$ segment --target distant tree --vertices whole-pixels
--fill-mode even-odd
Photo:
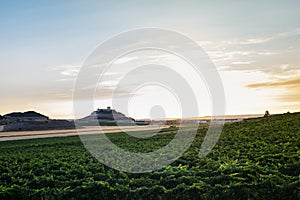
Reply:
[[[265,117],[266,117],[270,116],[270,114],[268,110],[266,110],[264,116]]]

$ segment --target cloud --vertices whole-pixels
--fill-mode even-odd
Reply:
[[[60,71],[60,74],[64,76],[72,77],[76,77],[80,69],[80,65],[60,65],[62,66],[58,66],[53,69]]]
[[[134,57],[122,57],[118,59],[113,63],[115,64],[121,64],[129,62],[135,60],[140,59],[136,56],[132,56]]]
[[[79,71],[79,69],[68,69],[61,72],[61,74],[65,76],[69,76],[73,77],[77,76],[77,75]]]
[[[208,54],[215,64],[217,68],[223,71],[258,71],[267,74],[271,76],[275,76],[280,77],[288,75],[297,74],[300,69],[300,61],[298,58],[300,53],[299,49],[289,49],[284,47],[276,48],[267,45],[264,47],[254,48],[253,46],[235,47],[226,48],[223,50],[207,49]]]
[[[299,94],[300,88],[300,76],[298,76],[293,78],[277,79],[270,81],[266,82],[254,83],[246,85],[248,88],[255,89],[283,89],[283,93],[274,97],[277,101],[284,102],[300,102],[300,92]]]
[[[262,68],[261,71],[268,74],[274,78],[292,78],[300,74],[300,67],[298,65],[282,64],[276,64],[278,65],[273,65],[267,68]]]
[[[56,81],[59,82],[70,82],[74,81],[78,74],[81,66],[79,65],[62,65],[51,68],[53,69],[50,70],[56,72],[60,73],[56,75]]]
[[[252,45],[261,44],[289,37],[296,36],[300,35],[300,28],[298,28],[293,30],[279,33],[275,33],[274,35],[266,37],[259,37],[243,39],[221,40],[223,41],[197,41],[198,44],[205,49],[208,49],[213,50],[211,49],[218,50],[225,50],[230,47],[235,46],[241,46]]]
[[[280,80],[276,80],[269,82],[255,83],[247,85],[247,87],[252,88],[258,88],[275,87],[300,87],[300,77],[298,77],[294,79],[290,79],[286,80],[287,79]]]
[[[297,46],[299,40],[300,28],[298,28],[293,30],[274,34],[266,37],[257,37],[242,39],[238,39],[215,41],[198,41],[198,44],[203,47],[219,69],[227,71],[259,71],[267,74],[271,76],[278,76],[278,77],[292,73],[296,73],[300,69],[299,67],[300,63],[298,57],[300,52]],[[285,43],[280,42],[281,39],[284,39]],[[288,67],[281,67],[288,64]],[[291,37],[293,37],[291,41]]]
[[[292,36],[295,36],[300,34],[300,28],[290,31],[283,32],[275,34],[273,36],[257,38],[250,38],[245,40],[235,41],[231,43],[233,44],[247,45],[252,44],[260,44],[284,38]]]
[[[260,60],[262,59],[266,59],[270,58],[270,57],[278,54],[277,52],[267,51],[251,51],[247,50],[231,51],[226,50],[222,51],[209,51],[207,52],[208,54],[220,70],[220,66],[226,66],[228,67],[222,69],[229,70],[239,70],[243,71],[248,70],[260,70],[262,69],[261,65],[262,65]],[[249,65],[246,68],[245,65]]]
[[[231,64],[236,65],[248,65],[256,62],[254,61],[234,61],[236,62],[232,62]]]
[[[28,97],[28,101],[34,98],[34,102],[72,102],[74,84],[80,70],[81,66],[77,65],[64,64],[66,65],[61,65],[51,68],[48,73],[52,75],[53,79],[47,82],[43,85],[39,85],[40,89],[36,87],[35,91],[31,90],[31,92],[25,92]],[[98,99],[110,99],[115,90],[114,85],[116,84],[115,82],[121,74],[114,72],[106,72],[102,78],[102,85],[97,87],[99,89],[94,92]],[[87,74],[84,72],[82,75],[80,80],[84,81],[87,80],[95,80],[97,81],[100,75],[99,69],[99,65],[94,65],[86,67],[93,70],[86,72],[92,72]],[[85,99],[92,98],[89,91],[91,90],[95,91],[96,85],[84,84],[84,87],[78,87],[80,100]],[[124,90],[120,89],[118,94],[115,94],[115,96],[124,96],[127,92],[124,88]],[[16,99],[19,98],[18,93],[15,93]],[[22,94],[22,98],[25,99],[24,95]]]

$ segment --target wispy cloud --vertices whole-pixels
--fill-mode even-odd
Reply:
[[[234,46],[238,46],[242,47],[248,45],[252,45],[261,44],[289,37],[298,36],[300,35],[300,28],[299,28],[292,30],[279,33],[276,33],[272,35],[264,37],[255,37],[243,39],[237,39],[213,41],[197,41],[198,44],[202,47],[208,50],[213,50],[211,49],[218,50],[226,50],[226,49]]]
[[[199,45],[203,47],[219,69],[223,71],[258,71],[273,77],[279,78],[285,77],[288,75],[297,74],[300,69],[300,62],[298,58],[300,51],[297,47],[298,41],[299,43],[300,28],[292,30],[274,34],[270,36],[262,37],[257,37],[242,39],[238,39],[215,41],[198,41]],[[285,39],[286,43],[282,43],[283,39]]]
[[[255,83],[247,85],[247,87],[252,88],[259,88],[274,87],[278,87],[291,88],[300,87],[300,77],[298,77],[294,79],[288,79],[276,80],[268,82]]]
[[[253,44],[260,44],[284,38],[292,36],[295,36],[300,34],[300,28],[290,31],[278,33],[268,37],[255,38],[251,38],[246,40],[238,41],[236,41],[236,44],[246,45]]]
[[[61,75],[71,77],[76,77],[80,69],[80,65],[60,65],[62,66],[57,66],[53,68],[55,71],[59,71]]]
[[[231,64],[236,65],[248,65],[256,62],[254,61],[234,61],[236,62],[232,62]]]
[[[207,52],[210,57],[215,63],[217,67],[227,65],[225,66],[229,66],[228,70],[232,69],[233,70],[249,70],[245,68],[240,68],[236,65],[248,65],[253,64],[250,66],[252,66],[254,70],[258,70],[258,68],[263,68],[263,63],[259,63],[265,60],[272,60],[272,57],[276,57],[279,54],[285,53],[283,52],[280,53],[273,50],[274,51],[266,50],[261,50],[241,49],[240,47],[240,50],[226,50],[228,49],[220,50],[207,50]]]
[[[131,57],[123,57],[118,59],[113,63],[116,64],[122,64],[135,60],[139,59],[138,56],[133,56]]]
[[[99,65],[95,65],[85,66],[89,69],[92,69],[89,74],[84,73],[79,77],[78,76],[82,66],[78,65],[73,65],[68,64],[64,65],[61,65],[51,68],[51,71],[56,73],[56,79],[44,88],[48,92],[42,95],[39,95],[39,100],[43,102],[50,102],[54,101],[57,102],[61,102],[72,101],[74,85],[77,77],[82,81],[89,80],[95,80],[97,81],[100,75]],[[92,85],[93,81],[88,81],[89,84],[82,84],[84,85],[77,88],[77,93],[81,100],[92,98],[90,90],[92,90],[97,99],[107,99],[111,98],[113,93],[115,93],[115,86],[121,74],[114,72],[107,72],[102,75],[102,79],[101,84],[96,84]],[[120,88],[115,96],[123,96],[127,94],[127,90]],[[121,59],[120,63],[123,62],[129,62],[129,60]],[[94,89],[97,88],[97,90]]]
[[[275,78],[280,78],[278,79],[285,78],[283,79],[289,78],[289,79],[299,75],[300,73],[300,66],[296,65],[286,64],[275,64],[277,65],[273,65],[270,67],[261,69],[261,71],[268,74],[272,77]]]
[[[275,96],[275,99],[282,102],[295,102],[299,103],[300,101],[300,92],[299,94],[300,88],[300,76],[298,76],[294,78],[276,79],[271,81],[263,82],[248,84],[247,87],[253,89],[265,89],[269,88],[278,89],[283,89],[284,92],[282,94],[278,95]]]

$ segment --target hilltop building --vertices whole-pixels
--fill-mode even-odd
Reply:
[[[123,113],[119,112],[118,112],[110,107],[105,108],[107,109],[98,109],[95,111],[94,111],[88,116],[82,119],[83,120],[90,120],[94,121],[96,120],[102,122],[100,121],[117,122],[121,122],[134,123],[135,121],[134,119],[126,116]]]

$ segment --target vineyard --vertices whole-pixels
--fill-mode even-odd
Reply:
[[[110,168],[100,163],[86,150],[78,137],[50,138],[4,142],[0,142],[0,199],[42,199],[46,200],[55,199],[300,199],[300,113],[295,113],[245,120],[241,122],[225,125],[221,136],[217,144],[207,157],[203,158],[198,157],[200,147],[207,130],[203,128],[199,129],[198,134],[188,151],[177,161],[161,170],[149,173],[139,174],[124,173]],[[168,144],[173,138],[175,133],[162,134],[146,139],[133,138],[121,133],[108,134],[112,142],[129,151],[140,152],[149,152]]]

